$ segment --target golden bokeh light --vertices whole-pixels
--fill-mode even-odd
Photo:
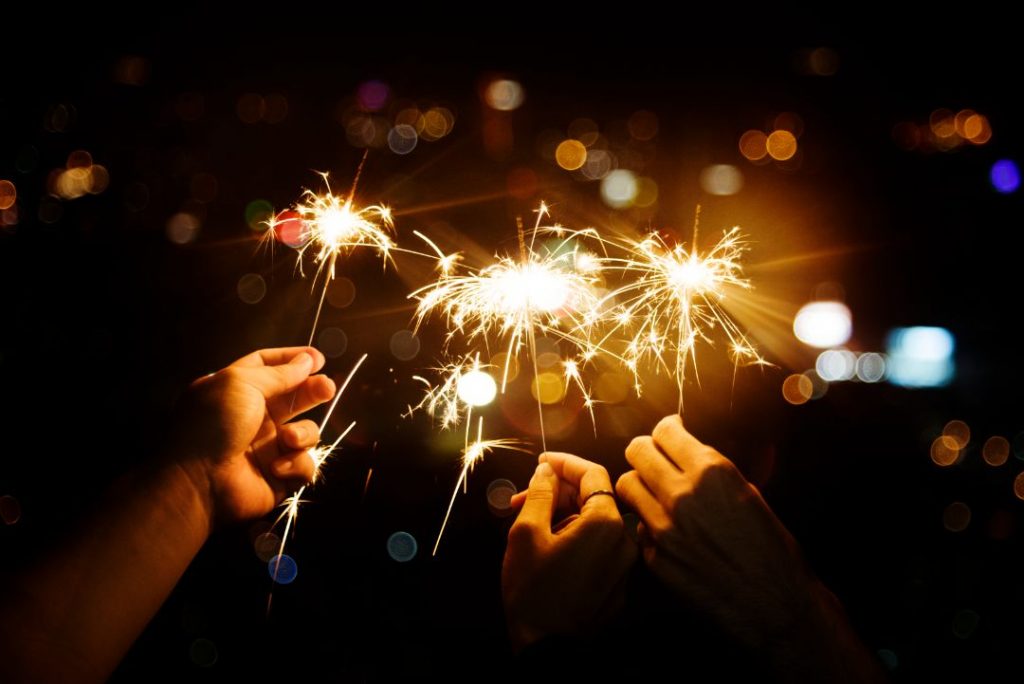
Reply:
[[[768,136],[760,130],[749,130],[740,137],[739,144],[739,150],[744,157],[751,161],[758,161],[764,159],[768,154],[767,144]]]
[[[9,209],[15,204],[17,197],[17,189],[13,182],[6,180],[0,180],[0,210],[5,210]]]
[[[597,399],[602,402],[608,404],[615,404],[620,403],[628,397],[633,381],[631,377],[623,373],[609,371],[601,374],[596,381],[594,388]]]
[[[979,145],[987,143],[992,138],[992,131],[988,120],[985,116],[978,114],[973,114],[967,117],[963,124],[963,136],[974,144]]]
[[[511,382],[517,378],[520,372],[520,365],[517,356],[511,356],[506,352],[501,352],[492,356],[489,363],[495,368],[500,369],[505,376],[506,382]]]
[[[531,394],[538,401],[543,404],[552,404],[557,403],[565,397],[566,389],[563,376],[554,372],[544,372],[537,375],[531,383]]]
[[[984,461],[991,466],[1000,466],[1006,463],[1008,459],[1010,451],[1010,445],[1008,440],[1001,436],[992,436],[985,442],[982,452]]]
[[[782,394],[784,399],[789,403],[793,405],[800,405],[805,403],[811,399],[814,389],[812,382],[805,374],[792,374],[785,379],[782,385]]]
[[[945,435],[941,435],[932,442],[930,453],[932,461],[937,465],[944,467],[953,466],[957,461],[960,454],[960,449],[957,441],[953,438]]]
[[[1014,492],[1015,496],[1020,499],[1024,500],[1024,471],[1016,476],[1013,484]]]
[[[958,448],[962,450],[966,447],[970,440],[971,432],[969,427],[964,421],[958,420],[952,420],[947,423],[943,430],[942,434],[955,440]]]
[[[793,133],[787,130],[778,129],[772,132],[766,139],[766,149],[768,154],[774,159],[778,161],[783,161],[788,160],[795,156],[797,152],[797,140]]]
[[[579,169],[586,163],[587,157],[587,150],[585,145],[580,141],[573,139],[566,139],[557,146],[555,153],[555,160],[561,168],[571,171]]]

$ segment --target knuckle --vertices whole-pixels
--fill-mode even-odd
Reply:
[[[631,462],[634,457],[648,447],[652,441],[650,437],[646,436],[639,436],[633,438],[627,446],[625,452],[627,460]]]

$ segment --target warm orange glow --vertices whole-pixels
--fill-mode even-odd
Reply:
[[[585,145],[580,141],[573,139],[568,139],[561,142],[556,149],[555,154],[556,161],[561,168],[571,171],[579,169],[586,163],[587,155],[587,150]]]
[[[17,197],[17,192],[16,187],[11,181],[5,180],[0,180],[0,210],[7,210],[15,204]]]
[[[535,377],[531,384],[531,393],[534,398],[543,404],[553,404],[559,402],[565,397],[566,387],[563,378],[560,374],[552,372],[542,372]]]
[[[991,436],[985,443],[983,447],[983,457],[986,463],[992,466],[1000,466],[1006,463],[1008,459],[1010,451],[1010,444],[1006,438],[999,436]]]
[[[650,140],[657,134],[659,126],[658,119],[654,113],[643,110],[639,110],[631,115],[628,121],[628,127],[630,134],[634,139],[644,141]]]
[[[755,130],[749,130],[742,135],[739,141],[739,150],[744,157],[751,161],[759,161],[768,155],[768,151],[767,146],[768,136],[761,131]]]
[[[767,153],[774,159],[780,161],[784,161],[792,158],[797,153],[797,141],[793,133],[787,130],[778,129],[774,131],[767,137],[766,144]]]
[[[782,387],[782,393],[785,400],[789,403],[795,405],[800,405],[805,403],[811,399],[814,390],[812,382],[804,374],[794,374],[787,377],[784,381]]]
[[[957,134],[954,113],[947,109],[937,109],[931,113],[929,120],[929,124],[933,134],[939,138],[950,138]]]
[[[1017,498],[1024,500],[1024,471],[1016,476],[1013,486],[1014,488],[1014,493]]]
[[[932,461],[937,465],[947,467],[955,464],[960,454],[958,443],[954,438],[945,435],[941,435],[933,441],[930,452]]]
[[[966,118],[963,125],[963,136],[973,143],[979,145],[984,144],[990,140],[992,136],[992,132],[987,118],[979,114],[974,114]]]
[[[962,449],[966,447],[970,440],[971,432],[969,427],[964,421],[958,420],[952,420],[946,424],[943,430],[943,435],[951,438],[955,440],[958,449]]]

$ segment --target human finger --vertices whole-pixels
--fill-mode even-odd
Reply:
[[[320,351],[311,346],[296,346],[292,347],[270,348],[255,351],[237,360],[227,367],[257,368],[264,366],[275,366],[288,363],[301,353],[306,353],[314,360],[312,373],[323,367],[326,359]]]
[[[684,472],[688,470],[696,472],[713,460],[716,452],[711,448],[701,442],[684,427],[681,416],[676,413],[665,417],[655,426],[651,436],[654,443],[670,460]]]
[[[279,441],[285,448],[299,450],[312,448],[320,442],[320,433],[318,425],[312,420],[301,420],[281,426],[278,432]]]
[[[308,377],[293,391],[276,397],[267,404],[274,421],[283,423],[333,398],[336,390],[336,386],[333,380],[327,376],[322,374]]]
[[[681,471],[656,445],[652,437],[640,436],[632,440],[625,450],[626,460],[635,470],[646,487],[667,510],[671,508],[673,498],[680,489],[688,486]]]
[[[608,496],[601,494],[593,495],[600,492],[612,493],[612,484],[606,469],[601,465],[571,454],[560,452],[546,452],[540,455],[541,461],[550,465],[559,477],[576,487],[577,493],[577,503],[582,513],[586,510],[609,512],[616,509],[614,496]]]
[[[314,361],[312,356],[305,352],[301,352],[289,362],[281,365],[260,367],[243,367],[234,369],[238,377],[255,387],[268,399],[279,396],[297,388],[312,372]]]
[[[312,481],[315,475],[315,465],[306,448],[290,452],[274,459],[270,464],[270,473],[277,479],[289,481],[296,481],[306,484]]]
[[[529,485],[525,499],[513,527],[525,527],[537,532],[550,533],[552,519],[557,503],[559,478],[550,465],[541,462],[537,467]]]

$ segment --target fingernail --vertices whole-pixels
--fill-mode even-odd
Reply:
[[[537,475],[544,476],[546,477],[555,474],[552,468],[547,462],[541,462],[537,467],[535,471]]]
[[[295,357],[292,362],[293,363],[300,366],[311,367],[313,362],[312,358],[307,352],[302,352]]]

